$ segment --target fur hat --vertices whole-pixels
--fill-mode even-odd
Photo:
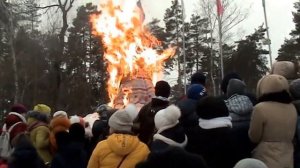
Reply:
[[[154,118],[155,125],[158,131],[158,133],[169,128],[171,128],[175,126],[179,123],[179,119],[181,115],[180,109],[177,106],[173,105],[168,106],[168,107],[157,112]]]
[[[117,131],[131,132],[133,124],[133,120],[136,118],[137,114],[137,110],[135,106],[133,105],[128,105],[125,109],[121,109],[115,112],[109,119],[108,124],[112,130]]]
[[[272,66],[271,74],[275,74],[283,76],[287,79],[295,79],[296,75],[296,68],[294,63],[289,61],[278,61],[280,62],[275,62]]]
[[[33,111],[35,111],[48,115],[46,116],[50,116],[51,110],[52,109],[48,106],[44,104],[38,104],[35,106],[34,107]]]
[[[295,80],[290,83],[290,87],[289,89],[291,94],[294,99],[299,100],[300,98],[300,79],[297,79]]]
[[[261,78],[258,83],[257,86],[257,96],[260,97],[266,94],[275,93],[284,91],[288,91],[289,90],[289,86],[288,82],[286,78],[280,75],[272,74],[274,75],[267,75]]]
[[[171,88],[168,82],[164,81],[158,81],[155,86],[155,95],[157,96],[159,96],[167,98],[171,95],[170,94]]]
[[[14,104],[11,108],[10,110],[11,112],[15,112],[21,114],[27,113],[28,109],[22,104]]]
[[[83,118],[79,116],[75,115],[73,116],[71,116],[70,119],[70,123],[72,124],[79,123],[83,126],[85,126],[85,122]]]
[[[227,117],[229,116],[229,112],[227,107],[223,99],[218,97],[206,96],[208,97],[205,97],[199,101],[196,108],[196,112],[200,118],[205,119],[211,119],[221,117]]]
[[[227,88],[227,94],[226,92],[227,97],[231,97],[232,95],[237,94],[241,95],[245,94],[246,86],[245,82],[242,81],[238,79],[232,79],[230,80],[229,80]]]
[[[237,79],[242,80],[241,78],[237,73],[231,72],[232,73],[228,73],[223,79],[221,85],[221,91],[222,89],[223,93],[227,93],[227,88],[228,84],[231,79]]]
[[[234,167],[235,168],[269,168],[261,161],[256,159],[250,158],[245,158],[247,159],[243,159],[238,162]]]
[[[68,114],[64,111],[57,111],[53,114],[53,118],[58,117],[64,117],[68,118]]]
[[[190,99],[199,100],[203,97],[207,96],[207,94],[206,90],[204,86],[200,84],[192,84],[187,91],[187,97]]]
[[[206,76],[201,72],[198,72],[194,73],[191,77],[191,84],[200,84],[204,86],[206,85]]]

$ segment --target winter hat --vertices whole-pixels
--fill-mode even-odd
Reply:
[[[79,123],[83,126],[85,126],[85,122],[83,118],[79,116],[75,115],[70,117],[70,121],[71,125],[77,123]]]
[[[223,93],[227,93],[227,88],[228,84],[231,79],[237,79],[242,80],[241,77],[236,73],[232,72],[228,74],[223,78],[221,85],[221,91],[222,89]]]
[[[275,74],[283,76],[287,79],[294,79],[296,76],[296,69],[294,63],[289,61],[278,61],[280,62],[275,62],[272,66],[271,74]]]
[[[34,107],[33,111],[35,111],[45,114],[49,117],[51,112],[51,108],[48,106],[44,104],[38,104],[35,106]]]
[[[159,96],[167,98],[171,95],[170,94],[171,88],[168,82],[164,81],[158,81],[155,86],[155,95],[157,96]]]
[[[69,129],[69,134],[72,141],[80,142],[84,142],[85,138],[85,130],[83,126],[79,123],[74,123],[76,124],[72,124]]]
[[[110,128],[116,131],[120,131],[131,132],[133,124],[133,120],[134,120],[137,114],[137,109],[130,105],[130,107],[126,107],[125,109],[121,109],[115,112],[110,118],[108,122]]]
[[[53,114],[53,118],[58,117],[64,117],[68,118],[68,114],[64,111],[58,111]]]
[[[235,168],[269,168],[261,161],[256,159],[250,158],[245,158],[247,159],[243,159],[238,162],[234,167]]]
[[[21,114],[27,113],[28,109],[22,104],[14,104],[11,108],[10,110],[11,112],[15,112]]]
[[[280,75],[272,74],[274,75],[267,75],[261,78],[258,83],[257,86],[257,96],[260,97],[266,94],[275,93],[285,91],[289,91],[289,86],[288,82],[286,78]]]
[[[177,106],[173,105],[168,106],[168,107],[157,112],[154,118],[155,126],[157,128],[158,132],[159,133],[166,129],[171,128],[175,126],[179,123],[179,119],[181,115],[180,109]]]
[[[198,72],[194,73],[191,77],[191,84],[200,84],[204,86],[206,85],[206,76],[201,72]]]
[[[290,92],[294,99],[299,100],[300,98],[300,79],[295,79],[297,80],[293,80],[290,84],[290,87],[289,88]]]
[[[228,84],[227,89],[227,97],[231,97],[232,95],[237,94],[241,95],[245,94],[246,86],[246,84],[242,81],[238,79],[231,79]]]
[[[14,112],[10,112],[6,117],[5,122],[5,126],[7,129],[14,124],[18,122],[21,122],[26,123],[26,121],[25,117],[18,113]]]
[[[206,90],[204,86],[200,84],[192,84],[189,88],[187,92],[187,97],[190,99],[196,100],[200,100],[203,97],[207,96],[207,94]]]
[[[200,118],[209,120],[210,119],[221,117],[227,117],[229,116],[229,112],[225,103],[224,100],[221,99],[223,98],[217,97],[208,96],[203,98],[197,103],[196,112],[197,114]]]

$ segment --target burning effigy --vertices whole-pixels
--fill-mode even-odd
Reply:
[[[121,108],[130,103],[136,104],[139,108],[140,107],[149,102],[154,94],[154,89],[153,85],[162,78],[163,70],[163,65],[166,60],[175,54],[175,48],[169,48],[162,51],[158,51],[155,49],[161,46],[161,42],[148,31],[143,25],[145,17],[140,1],[132,0],[108,0],[99,6],[100,14],[93,14],[90,19],[93,26],[93,34],[99,36],[105,46],[105,51],[104,58],[107,63],[107,70],[109,74],[108,85],[108,90],[110,101],[109,106],[116,108]]]

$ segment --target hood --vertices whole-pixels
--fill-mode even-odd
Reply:
[[[28,118],[27,121],[28,125],[29,125],[37,121],[44,122],[44,123],[48,123],[49,121],[49,119],[47,115],[46,114],[35,111],[30,111],[29,113],[28,111],[27,118]]]
[[[267,75],[261,78],[258,83],[257,86],[257,94],[258,98],[262,97],[264,95],[272,93],[276,93],[284,91],[288,91],[289,90],[289,86],[288,82],[286,78],[280,75],[276,75],[274,74],[272,75]]]
[[[231,79],[228,84],[227,89],[227,97],[231,97],[232,95],[237,94],[241,95],[245,94],[246,86],[246,84],[242,81],[238,79]]]
[[[290,86],[289,90],[293,98],[293,99],[298,100],[300,100],[300,79],[295,79],[297,80],[293,80],[290,84]]]
[[[63,130],[66,130],[70,127],[71,123],[70,125],[70,120],[68,118],[64,117],[56,117],[52,119],[50,123],[50,129],[51,127],[54,131],[57,127],[64,128]]]
[[[227,92],[227,88],[228,84],[231,79],[240,79],[241,81],[241,77],[237,74],[238,73],[233,72],[229,73],[225,76],[224,77],[221,84],[221,90],[224,91],[222,92],[226,94]]]
[[[135,136],[127,134],[111,134],[107,139],[108,146],[109,146],[112,151],[118,155],[124,156],[130,153],[136,149],[140,142],[137,136]]]
[[[230,115],[232,115],[232,113],[239,116],[245,116],[250,115],[253,109],[253,105],[251,101],[247,96],[241,95],[234,95],[229,98],[230,99],[225,100],[226,105],[229,111]]]

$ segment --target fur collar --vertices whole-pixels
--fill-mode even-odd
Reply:
[[[186,134],[185,136],[185,140],[181,143],[175,141],[160,134],[156,134],[153,136],[153,140],[160,140],[169,145],[172,146],[183,148],[187,145],[188,141]]]
[[[292,103],[292,99],[289,93],[285,90],[284,91],[272,93],[265,94],[260,97],[259,98],[259,103],[264,102],[272,101],[273,102],[277,102],[281,103],[288,104]]]

